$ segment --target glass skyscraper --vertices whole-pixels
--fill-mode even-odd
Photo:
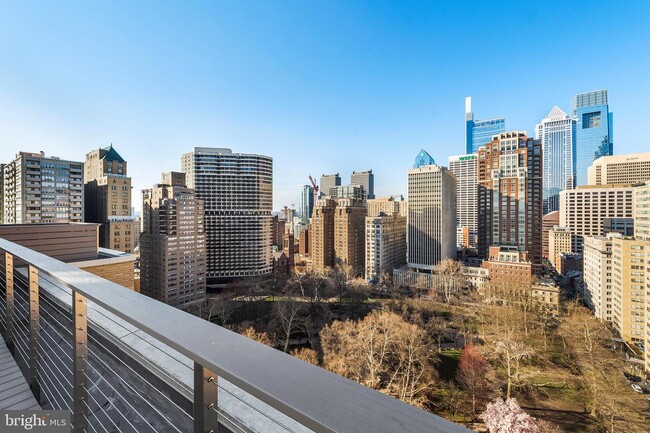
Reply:
[[[577,119],[576,130],[576,185],[586,185],[588,181],[588,169],[595,159],[613,154],[613,113],[609,112],[607,89],[598,91],[579,94],[574,97],[574,113]]]
[[[421,150],[416,157],[414,163],[413,168],[419,168],[423,166],[430,165],[436,165],[435,160],[431,157],[429,153],[424,150]]]
[[[298,204],[297,206],[296,213],[299,220],[305,221],[310,219],[311,217],[314,205],[314,193],[312,185],[301,185],[299,188]]]
[[[487,143],[492,141],[492,136],[505,132],[505,118],[501,117],[483,120],[474,120],[474,115],[471,106],[471,97],[466,97],[465,115],[466,127],[466,154],[472,154],[477,153],[479,148]]]
[[[541,140],[543,157],[543,215],[559,209],[559,195],[561,191],[575,188],[575,171],[576,121],[575,117],[569,116],[556,106],[549,113],[536,127],[536,139]]]

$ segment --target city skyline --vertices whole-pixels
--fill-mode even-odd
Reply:
[[[556,105],[569,114],[575,94],[608,88],[611,109],[616,115],[616,154],[649,151],[649,146],[633,129],[645,118],[641,103],[650,93],[650,84],[643,78],[650,65],[648,58],[629,54],[642,51],[649,38],[642,18],[650,5],[639,3],[634,11],[606,4],[587,9],[574,4],[555,17],[540,5],[511,4],[509,8],[450,7],[446,5],[378,6],[311,4],[279,8],[269,2],[252,14],[239,4],[151,8],[151,3],[134,6],[84,5],[88,20],[75,19],[74,4],[32,7],[28,2],[6,6],[0,21],[0,46],[6,54],[0,62],[0,142],[0,161],[11,161],[20,149],[81,161],[88,149],[115,145],[130,163],[135,194],[156,182],[161,169],[179,170],[178,156],[194,147],[229,147],[243,153],[265,154],[274,158],[274,210],[297,203],[296,186],[308,184],[308,175],[340,172],[345,179],[353,171],[372,169],[376,177],[376,197],[406,193],[406,169],[411,165],[412,155],[425,148],[438,162],[464,152],[464,97],[472,96],[477,119],[505,116],[508,131],[525,131],[533,137],[535,125]],[[476,71],[475,64],[486,64],[493,51],[473,52],[474,60],[468,64],[462,50],[480,39],[482,44],[499,45],[499,58],[536,52],[534,60],[541,65],[552,58],[555,69],[528,68],[525,80],[515,80],[505,67]],[[493,25],[494,20],[523,16],[531,24],[524,44]],[[608,62],[583,50],[580,35],[590,34],[590,43],[608,52]],[[590,22],[608,21],[603,32],[590,32]],[[155,153],[163,167],[139,156]],[[42,29],[39,33],[23,33],[24,26]],[[564,53],[544,49],[562,44]],[[106,26],[91,26],[95,20],[105,20]]]

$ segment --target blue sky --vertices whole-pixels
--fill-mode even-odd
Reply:
[[[271,1],[198,1],[192,2],[134,1],[0,1],[0,161],[9,161],[18,150],[42,151],[65,158],[83,160],[89,150],[112,143],[128,162],[136,191],[135,207],[141,207],[139,190],[158,181],[160,171],[180,169],[180,155],[195,146],[231,147],[236,152],[268,154],[274,158],[274,209],[295,202],[297,186],[308,182],[307,176],[339,171],[346,183],[352,170],[374,169],[377,195],[406,194],[406,171],[421,148],[427,149],[439,163],[445,164],[449,155],[464,153],[464,97],[472,95],[476,118],[505,116],[507,129],[533,131],[534,126],[556,104],[568,113],[574,93],[608,88],[614,119],[614,153],[650,151],[645,126],[649,117],[650,85],[650,2],[489,2]]]

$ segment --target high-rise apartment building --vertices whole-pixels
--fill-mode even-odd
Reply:
[[[204,224],[204,208],[203,201],[196,198],[195,190],[185,187],[184,173],[174,172],[163,174],[161,183],[150,189],[143,189],[143,228],[140,251],[141,257],[141,293],[173,306],[184,308],[192,304],[201,302],[205,299],[206,289],[206,250]]]
[[[331,189],[341,185],[341,179],[339,173],[324,175],[323,173],[320,180],[320,187],[319,189],[320,193],[319,197],[321,197],[329,195]]]
[[[450,156],[448,162],[450,171],[456,176],[457,184],[457,248],[467,247],[476,248],[476,243],[478,219],[477,200],[478,168],[478,154],[470,154],[468,155]]]
[[[577,120],[576,127],[576,154],[575,159],[576,185],[586,185],[588,181],[588,170],[593,161],[603,156],[613,155],[613,113],[609,112],[608,99],[608,90],[599,90],[599,91],[584,93],[576,95],[573,102],[574,114]]]
[[[456,177],[446,167],[430,164],[408,170],[408,189],[407,246],[407,260],[409,268],[430,273],[441,260],[448,258],[456,258]]]
[[[309,233],[312,264],[315,270],[323,271],[338,265],[349,266],[355,275],[363,275],[365,263],[365,222],[366,210],[361,200],[346,198],[325,198],[317,200]]]
[[[536,127],[536,138],[542,142],[543,164],[543,214],[559,210],[559,193],[563,190],[575,188],[575,172],[574,159],[576,142],[575,137],[576,121],[575,117],[569,116],[556,106],[547,115]]]
[[[183,155],[181,161],[182,170],[187,176],[187,186],[196,190],[196,197],[204,202],[205,210],[205,225],[207,256],[207,277],[208,285],[220,285],[237,278],[270,275],[273,267],[271,226],[273,167],[272,157],[262,155],[233,153],[231,149],[196,147],[192,151]]]
[[[375,199],[374,186],[374,175],[371,169],[370,171],[353,172],[351,176],[351,184],[360,185],[363,189],[364,199]]]
[[[407,216],[407,201],[401,196],[389,196],[368,200],[366,203],[368,217],[375,217],[381,214],[391,215],[396,213],[405,217]]]
[[[131,214],[132,195],[131,190],[131,178],[127,176],[127,163],[118,153],[112,146],[93,150],[87,154],[84,166],[85,222],[101,223],[99,233],[99,243],[101,247],[132,253],[137,245],[140,229],[139,224]]]
[[[0,224],[4,224],[4,170],[5,164],[0,164]]]
[[[397,212],[390,214],[382,214],[378,216],[368,216],[365,220],[366,241],[365,248],[365,278],[369,281],[375,281],[383,275],[392,275],[393,270],[406,264],[406,217],[402,216]]]
[[[57,157],[46,157],[44,153],[36,153],[20,152],[13,161],[5,165],[3,172],[3,192],[4,224],[58,223],[84,222],[83,162],[63,160]]]
[[[365,201],[365,193],[363,187],[360,185],[356,185],[352,184],[348,185],[337,186],[330,189],[328,195],[332,198],[350,198]]]
[[[478,152],[479,148],[485,145],[492,140],[492,136],[505,132],[505,118],[501,117],[483,120],[474,120],[474,114],[472,111],[471,97],[466,97],[465,102],[465,117],[466,129],[465,133],[466,149],[466,154],[474,154]]]
[[[611,233],[606,236],[584,236],[583,264],[583,283],[580,290],[580,295],[582,302],[592,310],[596,318],[606,321],[611,322],[613,317],[612,268],[612,247],[613,239],[622,236],[617,233]]]
[[[603,156],[594,161],[588,169],[588,185],[594,185],[619,184],[632,184],[646,181],[650,179],[650,152],[646,153],[619,155]]]
[[[525,132],[509,132],[500,134],[489,143],[479,149],[478,176],[478,251],[480,256],[486,258],[488,254],[490,246],[515,246],[518,250],[527,252],[528,259],[538,271],[542,261],[542,150],[540,141],[527,137]]]
[[[579,186],[573,190],[565,190],[560,193],[560,221],[559,225],[569,228],[574,235],[574,241],[573,252],[583,253],[583,236],[600,236],[604,234],[603,225],[605,218],[633,218],[633,201],[634,189],[632,185],[603,185],[601,186]]]
[[[645,297],[646,269],[645,261],[648,245],[644,240],[622,237],[613,238],[612,245],[612,290],[613,306],[612,323],[621,338],[629,342],[640,343],[645,343],[645,317],[646,301]]]
[[[314,191],[312,185],[301,185],[299,188],[298,202],[296,211],[296,215],[301,221],[306,222],[311,218],[314,205]]]
[[[634,201],[634,228],[635,238],[640,241],[644,242],[646,255],[645,260],[645,289],[650,288],[650,182],[647,181],[636,185],[634,193],[635,194]],[[645,348],[650,347],[650,297],[646,290],[645,297]],[[645,368],[646,372],[650,371],[650,350],[644,350]]]

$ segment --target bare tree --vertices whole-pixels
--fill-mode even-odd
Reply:
[[[443,293],[446,303],[450,303],[451,294],[457,292],[461,285],[463,278],[462,268],[459,262],[448,257],[440,262],[437,269],[437,274],[442,284]]]
[[[284,353],[288,353],[291,336],[298,331],[306,330],[306,314],[305,316],[306,307],[304,303],[299,300],[292,297],[290,297],[285,300],[276,302],[275,305],[274,311],[278,324],[280,338],[282,343]]]
[[[495,351],[498,360],[506,372],[507,380],[506,399],[511,399],[512,381],[519,382],[521,362],[527,358],[533,353],[532,349],[521,341],[513,337],[512,334],[505,334],[496,342]]]

